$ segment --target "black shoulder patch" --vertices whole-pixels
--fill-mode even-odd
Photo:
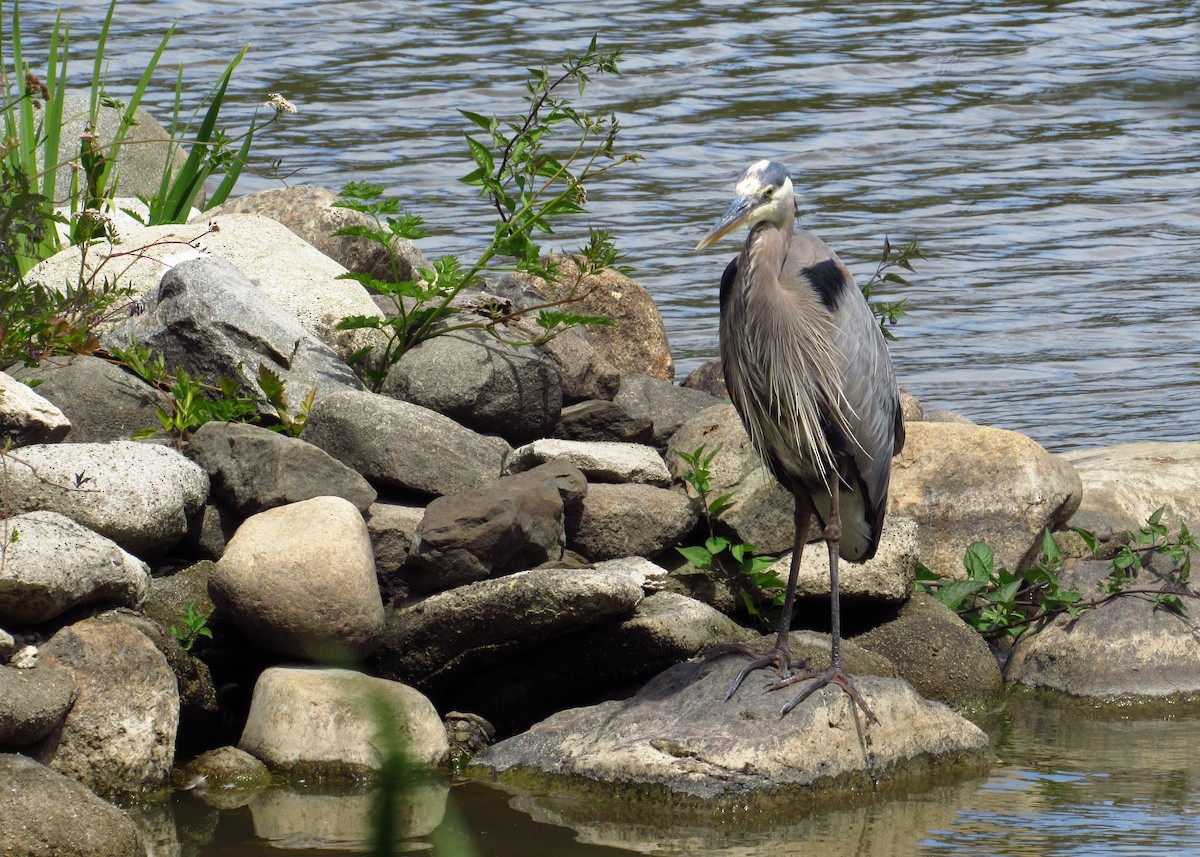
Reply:
[[[737,275],[738,265],[738,257],[735,257],[727,266],[723,273],[719,293],[719,308],[723,310]]]
[[[831,312],[835,311],[847,287],[845,278],[839,266],[832,260],[826,260],[801,270],[801,274],[805,276],[818,294],[825,307]]]

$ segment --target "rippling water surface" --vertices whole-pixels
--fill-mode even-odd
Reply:
[[[664,2],[550,3],[334,0],[253,4],[223,0],[123,0],[109,49],[114,90],[135,78],[170,19],[180,20],[166,63],[184,62],[189,81],[208,84],[242,43],[252,46],[234,81],[244,114],[269,91],[281,91],[302,111],[264,136],[258,155],[298,171],[291,181],[338,187],[350,179],[381,182],[431,225],[426,254],[469,253],[490,233],[485,208],[456,178],[468,171],[456,107],[501,114],[520,111],[524,69],[582,49],[591,35],[626,52],[623,78],[597,81],[587,92],[588,108],[615,111],[624,122],[624,147],[646,155],[643,163],[592,187],[591,222],[613,228],[630,263],[665,313],[680,376],[716,351],[716,284],[735,242],[698,255],[691,250],[706,225],[725,207],[733,179],[747,163],[765,155],[788,163],[803,195],[804,223],[832,243],[861,281],[870,276],[884,237],[919,239],[928,257],[909,288],[888,296],[910,300],[893,352],[902,383],[929,407],[950,407],[981,421],[1026,432],[1055,450],[1141,439],[1196,439],[1200,432],[1200,18],[1192,2],[1024,2],[786,3]],[[103,3],[66,3],[80,57],[89,56]],[[46,28],[53,6],[40,1],[23,3],[28,29]],[[558,236],[567,250],[578,246],[584,223]],[[169,74],[149,100],[166,113]],[[266,179],[251,179],[242,190],[273,186]]]

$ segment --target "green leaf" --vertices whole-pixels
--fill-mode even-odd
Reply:
[[[493,120],[480,114],[469,111],[463,109],[459,109],[459,113],[465,118],[482,129],[490,132],[493,124]]]
[[[986,582],[975,580],[962,580],[949,583],[939,588],[935,594],[936,599],[955,612],[961,612],[971,608],[974,597],[986,587]]]
[[[706,570],[711,570],[713,566],[713,555],[703,547],[697,546],[689,547],[676,547],[676,551],[682,555],[688,562],[697,567]]]
[[[722,537],[709,537],[705,543],[705,549],[712,555],[718,554],[724,550],[729,546],[729,541]]]
[[[974,541],[968,548],[964,557],[963,564],[971,580],[986,583],[992,579],[994,563],[994,555],[992,550],[986,542],[980,541]]]
[[[1093,557],[1099,552],[1100,540],[1095,534],[1088,530],[1078,527],[1074,527],[1073,529],[1086,544]]]

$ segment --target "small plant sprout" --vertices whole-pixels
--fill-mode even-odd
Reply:
[[[213,639],[213,634],[207,623],[208,617],[198,612],[194,603],[189,603],[185,613],[179,617],[179,621],[172,625],[172,632],[185,651],[190,651],[198,639],[202,637]]]
[[[909,272],[914,272],[911,260],[915,258],[924,259],[916,240],[911,240],[899,249],[894,249],[889,240],[885,235],[883,251],[875,272],[861,290],[869,305],[874,316],[878,319],[882,333],[887,340],[894,340],[895,336],[889,328],[897,324],[900,318],[907,315],[907,299],[891,302],[870,300],[874,292],[881,284],[889,283],[901,286],[909,286],[908,280],[893,270],[899,268]]]

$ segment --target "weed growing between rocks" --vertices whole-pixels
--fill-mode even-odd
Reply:
[[[171,628],[172,633],[185,651],[191,651],[195,643],[202,637],[213,639],[213,633],[207,624],[208,616],[198,612],[194,603],[189,603],[185,612]]]
[[[1197,595],[1190,588],[1190,551],[1197,549],[1197,539],[1182,522],[1176,538],[1171,539],[1168,528],[1160,522],[1165,508],[1158,508],[1136,534],[1131,532],[1110,558],[1110,573],[1101,584],[1102,595],[1086,600],[1081,593],[1063,588],[1060,579],[1065,560],[1060,545],[1051,533],[1045,530],[1039,558],[1033,567],[1015,572],[995,567],[993,551],[985,542],[976,541],[968,549],[963,560],[967,579],[948,581],[918,562],[916,573],[917,588],[935,597],[986,638],[1016,638],[1034,624],[1065,612],[1070,618],[1122,596],[1152,597],[1156,606],[1183,614],[1186,610],[1180,595]],[[1166,554],[1173,564],[1171,583],[1176,592],[1133,585],[1138,571],[1152,554]],[[1101,542],[1092,532],[1075,528],[1096,558],[1101,558]]]
[[[615,116],[592,117],[557,95],[560,87],[573,82],[582,94],[592,74],[618,74],[620,51],[599,52],[594,36],[584,54],[566,58],[557,77],[544,68],[534,71],[526,84],[528,109],[524,115],[509,120],[458,111],[479,130],[465,137],[476,168],[460,181],[476,188],[498,214],[492,239],[470,265],[453,256],[443,256],[416,279],[401,279],[393,243],[396,238],[415,240],[426,236],[418,216],[401,212],[398,200],[383,198],[381,186],[355,183],[344,187],[339,205],[367,215],[375,225],[347,227],[337,234],[366,238],[383,246],[392,260],[393,278],[386,282],[358,272],[344,275],[393,301],[395,317],[355,316],[342,319],[339,330],[371,328],[385,332],[387,343],[381,356],[366,348],[353,356],[369,383],[378,390],[390,366],[423,340],[464,328],[480,328],[511,344],[540,344],[578,325],[609,323],[605,318],[571,312],[567,307],[589,296],[584,280],[608,267],[628,274],[628,269],[617,265],[617,253],[610,231],[591,229],[589,242],[575,258],[577,269],[570,277],[563,274],[556,263],[543,257],[534,233],[552,234],[552,223],[562,217],[584,212],[589,184],[622,164],[636,162],[640,155],[615,151],[619,125]],[[477,287],[486,272],[518,271],[539,277],[556,287],[555,297],[535,306],[515,309],[500,300],[475,302],[469,316],[454,301],[464,289]],[[501,326],[520,316],[531,315],[542,332],[535,339],[507,340]],[[557,127],[572,127],[575,132],[560,160],[549,148]],[[508,265],[495,265],[498,258],[511,259]]]
[[[897,324],[900,318],[908,314],[907,308],[907,298],[896,301],[871,301],[874,292],[879,285],[886,283],[901,286],[909,286],[909,281],[892,269],[901,268],[909,272],[915,272],[910,261],[914,258],[924,259],[915,239],[909,241],[899,249],[894,249],[891,244],[889,238],[885,235],[883,250],[875,272],[861,290],[868,303],[872,313],[878,320],[882,334],[889,341],[896,338],[889,328]]]

